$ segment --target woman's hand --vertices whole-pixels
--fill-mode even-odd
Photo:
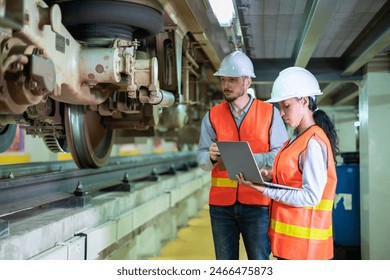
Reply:
[[[240,173],[236,175],[237,179],[239,183],[247,186],[257,190],[258,191],[262,193],[264,193],[263,192],[265,188],[263,185],[256,185],[249,181],[246,181],[242,173]]]

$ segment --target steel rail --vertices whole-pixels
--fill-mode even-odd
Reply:
[[[154,154],[137,156],[112,158],[107,166],[95,169],[78,169],[74,164],[54,162],[35,164],[7,166],[0,166],[3,174],[14,174],[0,180],[0,219],[7,215],[28,209],[34,208],[53,203],[69,200],[70,198],[81,197],[85,194],[92,194],[100,191],[119,190],[132,191],[132,182],[147,180],[159,180],[159,176],[170,173],[174,173],[179,170],[187,170],[196,166],[196,159],[195,152],[181,152],[161,154]]]

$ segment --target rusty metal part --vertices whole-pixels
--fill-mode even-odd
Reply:
[[[39,56],[40,50],[32,45],[26,44],[18,38],[10,38],[4,40],[1,45],[0,67],[0,84],[1,88],[0,101],[0,113],[22,114],[30,105],[35,105],[42,101],[44,95],[54,90],[55,77],[54,66],[52,61]]]

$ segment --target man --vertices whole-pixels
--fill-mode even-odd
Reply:
[[[219,153],[216,141],[248,141],[260,168],[271,169],[275,155],[287,139],[287,132],[278,110],[272,105],[259,100],[248,94],[248,90],[255,76],[251,60],[242,51],[234,51],[223,59],[220,68],[214,75],[220,77],[222,90],[226,101],[211,108],[205,115],[202,122],[197,159],[201,168],[206,171],[211,171],[212,181],[209,197],[210,214],[216,259],[233,260],[239,259],[239,239],[241,233],[249,260],[262,259],[269,259],[270,249],[268,234],[269,222],[269,209],[270,199],[247,186],[238,184],[238,181],[230,180],[227,171],[221,170],[217,162],[217,157]]]

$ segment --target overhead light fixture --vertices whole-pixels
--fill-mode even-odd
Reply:
[[[209,2],[214,13],[221,27],[228,27],[232,25],[233,24],[233,20],[236,16],[235,9],[234,10],[233,0],[209,0]]]

